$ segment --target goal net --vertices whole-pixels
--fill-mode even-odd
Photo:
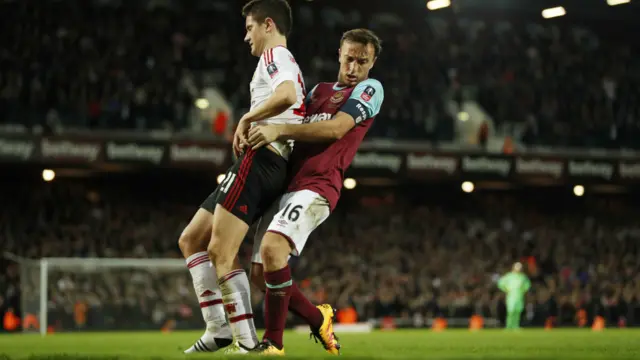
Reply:
[[[104,258],[44,258],[36,261],[21,261],[21,309],[23,330],[27,332],[39,332],[43,335],[51,332],[72,331],[143,330],[174,329],[201,329],[203,325],[198,303],[194,293],[189,274],[182,259],[126,259]]]

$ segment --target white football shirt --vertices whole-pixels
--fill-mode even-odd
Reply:
[[[265,102],[274,92],[277,87],[282,83],[286,81],[292,81],[295,87],[297,99],[296,103],[284,112],[276,116],[260,121],[255,122],[255,124],[275,124],[292,123],[297,124],[301,123],[304,118],[306,111],[304,103],[306,92],[302,73],[295,59],[289,50],[281,45],[277,47],[266,50],[260,59],[250,84],[251,102],[251,110],[255,109]],[[292,149],[291,143],[277,141],[270,144],[278,151],[283,158],[288,159],[290,153]]]

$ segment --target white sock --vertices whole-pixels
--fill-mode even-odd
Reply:
[[[218,281],[219,287],[222,293],[222,298],[232,332],[236,341],[240,342],[244,347],[251,348],[255,347],[258,343],[258,339],[254,323],[250,295],[250,287],[248,278],[244,270],[235,270],[223,276]]]
[[[215,333],[219,329],[226,323],[225,313],[222,299],[222,295],[217,285],[217,279],[215,270],[210,261],[207,252],[199,252],[187,257],[186,262],[192,277],[194,287],[206,325],[207,332]]]

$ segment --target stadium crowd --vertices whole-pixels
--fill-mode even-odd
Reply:
[[[335,214],[313,234],[301,258],[294,260],[294,276],[314,302],[331,302],[360,321],[393,317],[400,323],[420,326],[425,320],[438,317],[467,319],[473,315],[502,320],[504,316],[503,296],[496,288],[496,279],[516,261],[522,261],[533,284],[528,296],[523,325],[542,326],[552,317],[556,326],[588,326],[595,315],[603,316],[609,325],[640,326],[640,231],[633,225],[638,213],[632,199],[611,197],[587,199],[563,199],[556,194],[534,193],[482,193],[467,195],[453,189],[421,190],[422,196],[404,189],[378,191],[376,196],[347,191]],[[180,258],[177,237],[208,190],[207,181],[191,179],[187,189],[179,181],[162,184],[126,179],[99,182],[63,180],[40,184],[28,182],[10,187],[1,186],[0,231],[4,250],[25,258],[76,257]],[[49,322],[58,329],[117,328],[201,327],[200,314],[186,269],[151,268],[147,270],[71,268],[52,269],[49,278]],[[0,274],[0,309],[36,315],[39,304],[39,275],[37,266],[23,267],[3,259]],[[255,290],[253,298],[258,327],[262,320],[262,294]],[[240,255],[244,264],[248,264],[251,242],[249,237]]]
[[[408,187],[375,196],[346,194],[336,212],[312,237],[301,259],[294,259],[294,275],[305,292],[316,302],[331,302],[360,321],[392,317],[417,326],[434,317],[467,318],[474,314],[489,318],[504,319],[503,297],[494,283],[516,261],[522,261],[533,283],[524,315],[524,325],[542,326],[551,319],[557,326],[588,325],[597,314],[615,325],[640,326],[640,231],[634,225],[639,211],[631,198],[567,199],[560,206],[556,195],[539,192],[463,195],[456,191],[421,190],[408,194]],[[414,13],[372,17],[365,7],[353,11],[323,6],[317,2],[294,2],[296,28],[289,44],[304,72],[307,86],[335,77],[337,42],[345,28],[372,27],[386,42],[374,74],[385,86],[386,101],[370,135],[383,138],[451,141],[455,134],[455,120],[449,103],[476,100],[491,116],[497,126],[529,144],[638,148],[640,133],[640,58],[632,45],[619,45],[596,30],[528,23],[429,16],[426,21]],[[248,86],[255,64],[242,40],[245,28],[237,4],[226,1],[198,1],[112,2],[111,1],[0,1],[0,127],[12,124],[27,127],[150,130],[184,130],[204,87],[215,84],[225,95],[238,115],[249,105]],[[170,179],[159,177],[64,180],[47,183],[0,179],[0,244],[3,251],[33,260],[42,257],[180,258],[176,240],[199,203],[213,186],[210,179]],[[51,271],[48,286],[50,324],[59,329],[116,328],[201,327],[200,315],[186,271],[157,268],[147,270],[67,268]],[[38,268],[0,258],[0,317],[12,312],[36,322],[40,296]],[[253,292],[255,319],[260,327],[262,294]],[[241,251],[243,263],[248,264],[251,242],[249,238]]]
[[[525,143],[532,144],[636,148],[640,133],[639,68],[637,49],[630,45],[618,45],[613,39],[599,40],[598,31],[537,23],[468,19],[460,17],[431,15],[426,19],[409,8],[381,16],[371,16],[367,7],[347,10],[324,6],[319,2],[294,2],[296,27],[289,44],[304,72],[307,86],[334,78],[337,43],[343,30],[355,27],[369,27],[379,33],[386,44],[374,74],[387,88],[385,104],[371,135],[390,138],[450,141],[455,135],[454,117],[448,105],[450,101],[476,100],[492,116],[497,128],[510,130]],[[195,101],[204,86],[213,83],[225,94],[238,115],[248,108],[248,86],[255,64],[243,39],[244,24],[237,4],[225,1],[93,2],[64,0],[0,2],[0,122],[44,126],[49,128],[70,127],[145,129],[183,129],[187,123]]]

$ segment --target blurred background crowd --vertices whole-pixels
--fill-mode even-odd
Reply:
[[[313,234],[302,257],[294,261],[294,275],[310,298],[319,303],[328,301],[357,316],[360,321],[393,317],[412,323],[435,317],[468,318],[475,314],[487,318],[502,319],[505,299],[496,286],[497,278],[509,270],[514,261],[522,261],[534,286],[528,295],[524,324],[542,326],[549,317],[556,317],[557,326],[579,325],[581,309],[588,316],[603,315],[610,324],[640,325],[640,229],[633,223],[638,214],[637,199],[623,196],[577,198],[561,195],[559,191],[462,193],[444,185],[426,190],[417,185],[377,190],[373,196],[366,190],[346,192],[336,213]],[[181,259],[176,240],[209,189],[209,182],[191,178],[187,189],[178,178],[157,186],[146,180],[85,180],[80,181],[28,182],[2,191],[2,196],[17,205],[0,209],[0,233],[3,239],[3,249],[22,257],[92,257],[167,258]],[[65,329],[74,329],[80,326],[150,328],[174,319],[182,326],[199,326],[201,320],[187,270],[160,266],[143,270],[126,268],[94,269],[82,267],[52,268],[49,278],[49,298],[50,320]],[[18,265],[4,261],[0,283],[0,303],[35,313],[39,305],[39,273],[37,265],[25,266],[21,279]],[[261,324],[262,294],[256,290],[253,295],[257,323]],[[241,252],[242,262],[249,264],[252,237],[248,236]],[[76,317],[79,310],[87,313],[78,326]]]
[[[335,79],[338,42],[345,28],[370,27],[384,40],[384,51],[373,73],[385,86],[385,104],[370,136],[374,137],[452,142],[459,136],[460,119],[477,118],[488,122],[496,134],[510,136],[524,144],[634,148],[640,131],[639,79],[640,61],[631,30],[626,37],[612,36],[608,26],[590,28],[573,24],[516,19],[471,18],[450,13],[426,17],[422,3],[418,12],[410,6],[389,11],[374,5],[355,7],[338,2],[294,1],[295,29],[288,44],[304,72],[307,86]],[[243,2],[215,1],[11,1],[0,2],[0,104],[1,122],[57,130],[76,127],[178,131],[189,129],[202,110],[193,104],[210,89],[217,91],[229,116],[240,115],[248,109],[248,85],[256,63],[244,41],[244,22],[238,11]]]
[[[402,187],[356,191],[345,194],[335,214],[312,236],[302,258],[294,260],[296,279],[315,302],[329,301],[361,321],[392,316],[418,326],[433,317],[466,318],[472,315],[503,319],[504,299],[495,282],[516,261],[522,261],[534,287],[528,294],[523,324],[541,326],[551,318],[557,326],[587,325],[595,315],[603,316],[609,324],[640,326],[640,231],[635,224],[639,212],[634,196],[564,197],[551,189],[463,194],[456,188],[411,184]],[[304,73],[307,86],[335,79],[338,41],[344,29],[370,27],[384,40],[384,49],[373,73],[385,86],[385,104],[368,137],[394,140],[465,144],[469,125],[490,129],[492,138],[511,138],[522,146],[567,146],[587,148],[640,149],[640,59],[634,30],[621,37],[609,27],[526,18],[470,17],[452,10],[424,17],[424,4],[391,10],[383,5],[354,6],[347,1],[292,1],[296,26],[289,45]],[[244,22],[238,11],[242,3],[219,0],[147,1],[92,0],[0,0],[0,132],[10,133],[123,130],[139,133],[194,133],[225,139],[249,104],[249,82],[256,64],[244,42]],[[180,258],[176,240],[201,201],[212,189],[216,179],[186,178],[182,174],[37,181],[4,164],[0,173],[16,172],[14,178],[0,180],[0,241],[3,251],[34,260],[41,257]],[[49,278],[49,323],[60,329],[113,328],[201,327],[200,315],[187,271],[165,269],[92,271],[86,268],[53,269]],[[38,267],[0,259],[0,313],[36,314],[40,300]],[[260,327],[262,293],[253,293],[256,321]],[[247,265],[252,240],[249,236],[240,254]]]

